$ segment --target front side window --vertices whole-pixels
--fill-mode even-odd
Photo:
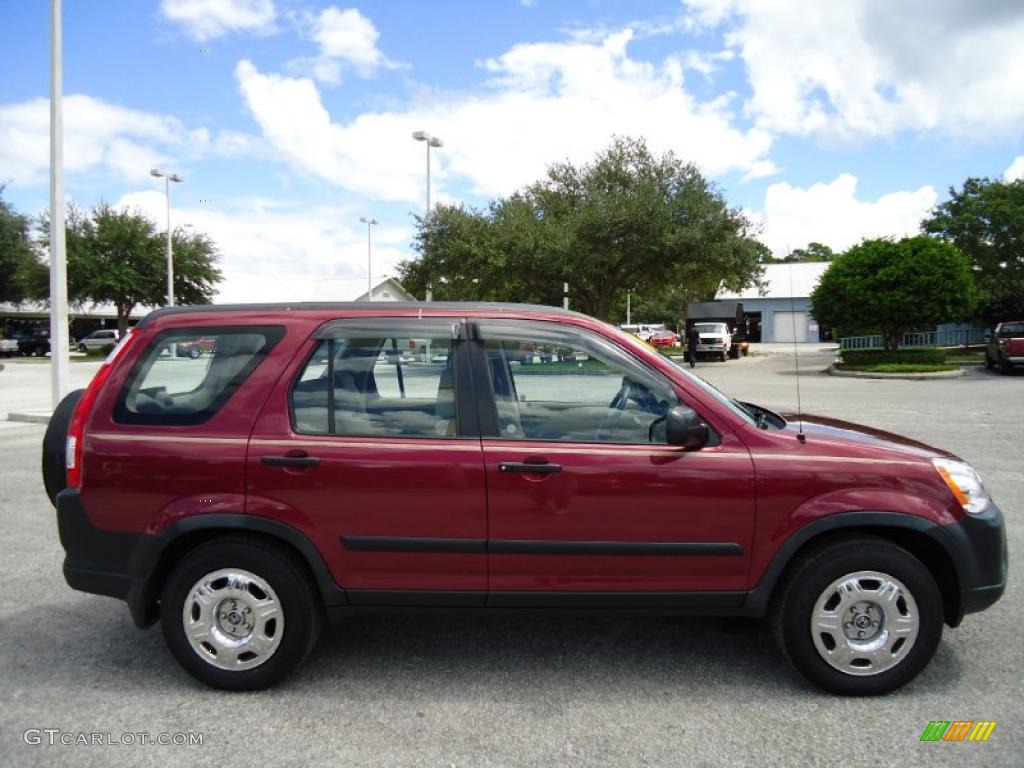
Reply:
[[[214,415],[254,370],[283,335],[283,328],[276,326],[264,327],[237,326],[208,329],[179,329],[160,333],[141,356],[115,406],[114,417],[117,422],[126,423],[183,426],[202,423]],[[183,354],[204,339],[215,340],[209,355],[194,356]]]
[[[534,324],[495,323],[481,325],[481,335],[497,416],[499,436],[503,439],[634,444],[665,443],[664,416],[679,400],[668,382],[596,334]]]
[[[291,394],[293,428],[297,433],[390,437],[455,437],[459,434],[456,420],[453,342],[450,324],[442,330],[436,324],[428,330],[414,327],[374,327],[339,327],[330,337],[320,341],[293,386]]]

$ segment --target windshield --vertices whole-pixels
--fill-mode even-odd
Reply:
[[[730,398],[708,382],[691,372],[675,361],[670,362],[691,382],[704,392],[748,423],[755,426],[759,426],[757,416],[735,399]]]
[[[725,323],[696,323],[695,327],[699,333],[708,334],[723,334],[727,333],[727,329]]]

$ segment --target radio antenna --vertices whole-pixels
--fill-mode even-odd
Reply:
[[[795,291],[793,277],[793,264],[791,261],[788,269],[789,273],[792,329],[796,382],[798,429],[797,440],[802,443],[806,443],[806,437],[803,430],[801,393],[800,380],[799,357],[796,328]]]

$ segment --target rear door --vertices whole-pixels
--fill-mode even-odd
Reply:
[[[421,319],[413,318],[342,319],[323,326],[307,344],[300,366],[283,379],[254,429],[247,461],[250,511],[268,510],[301,530],[316,543],[336,579],[354,603],[375,604],[429,603],[482,604],[487,584],[485,479],[462,320],[458,317]],[[425,343],[431,351],[427,358],[414,352]]]

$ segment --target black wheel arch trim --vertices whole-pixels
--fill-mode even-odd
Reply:
[[[156,583],[162,575],[157,571],[162,559],[172,544],[187,535],[206,532],[241,533],[257,533],[281,540],[295,549],[309,567],[326,607],[347,605],[345,591],[336,583],[320,552],[308,537],[290,525],[259,516],[240,513],[217,513],[192,516],[173,524],[159,534],[152,536],[141,536],[129,562],[131,582],[126,599],[134,622],[141,627],[150,626],[156,619],[155,604],[160,585]]]
[[[745,606],[746,612],[762,616],[767,610],[776,586],[785,570],[802,547],[822,535],[869,529],[887,528],[921,534],[939,546],[949,559],[959,588],[954,613],[946,619],[952,626],[956,626],[965,612],[982,610],[1000,597],[1006,582],[1006,542],[1002,514],[994,503],[983,515],[967,516],[957,524],[941,525],[924,518],[904,513],[879,511],[855,511],[833,514],[804,525],[781,545],[756,586],[748,594]]]

